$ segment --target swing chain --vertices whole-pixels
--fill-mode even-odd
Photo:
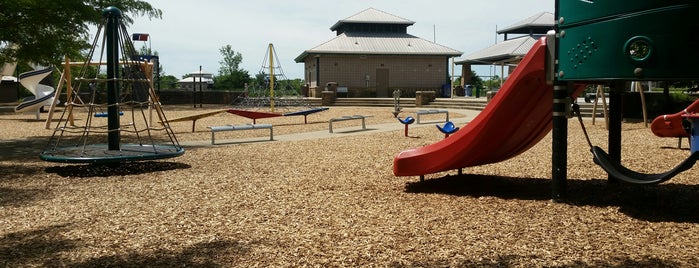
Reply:
[[[581,126],[583,133],[590,148],[591,150],[593,147],[593,146],[590,139],[582,118],[580,110],[580,106],[576,103],[573,103],[572,105],[572,109],[573,111],[576,115]]]

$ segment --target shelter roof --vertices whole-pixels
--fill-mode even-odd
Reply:
[[[503,29],[497,31],[498,34],[545,34],[549,30],[553,29],[555,22],[554,14],[547,12],[540,12],[530,17],[513,24]]]
[[[427,55],[460,56],[464,53],[406,33],[342,33],[334,38],[313,48],[305,51],[294,60],[301,63],[309,54],[346,54],[375,55]]]
[[[373,8],[369,8],[342,20],[340,20],[331,27],[330,30],[334,31],[343,24],[348,23],[371,23],[390,24],[413,25],[415,22],[392,14],[379,10]]]
[[[456,60],[455,63],[459,65],[466,64],[489,64],[507,62],[515,62],[520,60],[531,48],[535,43],[538,38],[534,38],[537,36],[531,36],[527,35],[507,40],[484,49],[468,55],[461,60]]]
[[[178,80],[179,83],[194,83],[198,82],[205,83],[214,83],[214,81],[212,78],[202,77],[195,77],[192,76],[188,77]]]

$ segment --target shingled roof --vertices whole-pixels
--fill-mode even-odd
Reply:
[[[531,48],[538,38],[546,34],[547,31],[553,29],[555,23],[554,14],[547,12],[541,12],[497,31],[498,34],[505,34],[505,41],[499,43],[468,55],[461,59],[454,62],[458,65],[467,64],[482,64],[505,63],[516,62],[522,58]],[[508,39],[507,34],[524,34],[526,35]]]
[[[366,23],[389,24],[413,25],[415,22],[392,14],[379,10],[373,8],[369,8],[344,19],[340,20],[331,27],[330,30],[334,31],[343,24],[350,23]]]
[[[371,55],[428,55],[461,56],[462,52],[438,44],[406,33],[404,29],[399,31],[389,32],[343,31],[334,38],[323,43],[317,46],[305,51],[295,58],[295,62],[302,62],[310,54],[348,54]],[[407,26],[414,24],[414,22],[373,8],[370,8],[344,19],[339,21],[329,29],[333,30],[337,30],[349,24],[371,24],[384,25],[389,24]]]
[[[530,34],[545,33],[549,30],[553,29],[555,22],[554,14],[547,12],[540,12],[530,17],[513,24],[503,29],[497,31],[498,34]]]
[[[536,41],[535,37],[529,36],[521,36],[521,37],[510,39],[473,53],[464,57],[464,59],[455,61],[455,64],[463,64],[467,63],[472,64],[490,64],[500,62],[507,62],[516,61],[521,58],[529,51]]]

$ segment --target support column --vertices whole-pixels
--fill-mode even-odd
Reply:
[[[119,85],[117,81],[119,74],[119,21],[121,17],[121,10],[110,6],[103,11],[103,16],[107,17],[106,34],[107,73],[108,82],[107,83],[107,100],[108,106],[107,110],[108,122],[108,150],[120,150],[120,138],[119,99]]]
[[[612,160],[621,163],[621,142],[622,138],[621,133],[621,128],[623,113],[623,99],[622,99],[626,83],[620,80],[621,81],[614,81],[610,86],[609,118],[608,141],[608,152]],[[617,183],[618,179],[608,175],[608,182],[613,183]]]
[[[566,83],[556,81],[554,85],[553,99],[552,138],[552,200],[559,201],[565,199],[567,192],[567,147],[568,125],[567,111],[569,103],[568,88]]]

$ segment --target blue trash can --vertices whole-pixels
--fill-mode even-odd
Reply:
[[[451,85],[449,84],[443,84],[441,90],[442,88],[442,97],[451,97]]]
[[[471,97],[473,94],[473,86],[471,85],[466,85],[465,88],[465,95]]]
[[[683,115],[683,117],[687,118],[692,122],[691,126],[690,149],[692,153],[699,151],[699,114],[685,114],[687,115]]]

